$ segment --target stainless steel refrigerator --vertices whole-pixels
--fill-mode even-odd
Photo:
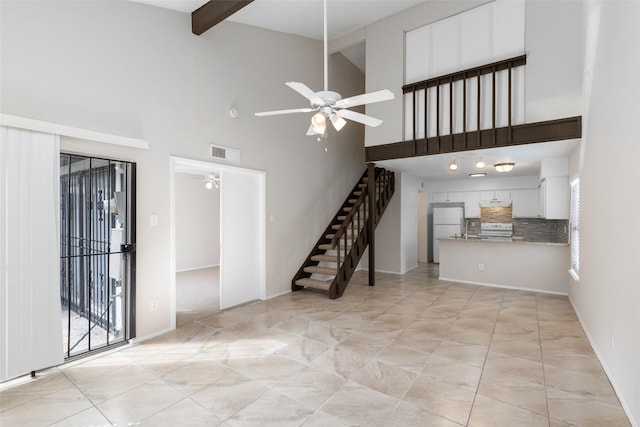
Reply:
[[[463,207],[439,207],[433,209],[433,260],[435,263],[439,263],[439,245],[438,238],[445,237],[462,236],[463,220]]]

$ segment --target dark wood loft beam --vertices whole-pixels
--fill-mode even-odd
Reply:
[[[469,151],[490,148],[510,146],[581,138],[581,116],[567,118],[505,127],[460,133],[452,135],[445,135],[381,145],[365,147],[366,162],[371,162],[457,152]]]
[[[253,2],[253,0],[245,0],[241,1],[237,0],[210,0],[192,13],[192,32],[197,35],[200,35],[249,4]]]

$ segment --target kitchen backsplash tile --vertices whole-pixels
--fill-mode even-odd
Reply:
[[[513,233],[514,237],[520,237],[527,241],[541,242],[564,243],[568,242],[568,220],[550,220],[539,218],[512,218],[512,207],[481,207],[481,219],[467,219],[467,225],[468,233],[472,235],[480,233],[480,223],[513,222]]]

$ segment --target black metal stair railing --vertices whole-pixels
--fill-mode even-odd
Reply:
[[[361,177],[299,270],[292,280],[292,290],[296,291],[303,288],[301,279],[308,278],[312,275],[308,272],[310,266],[317,266],[321,260],[332,262],[336,264],[334,277],[326,289],[332,299],[340,297],[346,288],[362,256],[372,240],[370,233],[374,230],[386,208],[395,190],[395,176],[393,172],[376,167],[374,175],[373,198],[370,195],[367,170]],[[327,251],[336,251],[336,256],[321,256]],[[370,203],[373,203],[373,209],[370,209]]]

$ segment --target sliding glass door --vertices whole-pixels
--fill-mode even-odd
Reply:
[[[134,163],[67,154],[60,154],[60,217],[61,243],[60,274],[64,358],[69,358],[125,342],[135,336],[135,167]]]

